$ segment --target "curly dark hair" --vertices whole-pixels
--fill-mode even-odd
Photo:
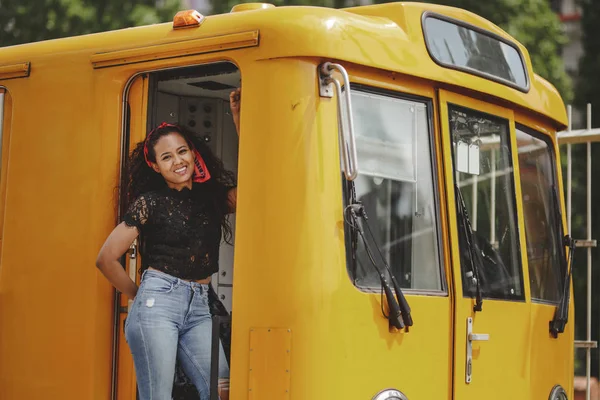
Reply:
[[[147,139],[148,153],[148,161],[156,162],[155,146],[161,137],[174,133],[180,134],[192,149],[196,148],[202,157],[211,176],[209,180],[203,183],[203,192],[211,197],[214,211],[220,218],[222,231],[226,242],[231,243],[232,229],[227,216],[229,210],[228,197],[228,189],[235,186],[235,175],[230,171],[226,170],[221,160],[215,156],[202,137],[183,127],[175,125],[169,125],[161,128],[156,128]],[[161,174],[154,171],[146,162],[144,155],[144,148],[146,140],[136,144],[130,155],[128,162],[128,170],[126,186],[127,200],[128,205],[133,203],[139,196],[145,193],[166,188],[167,184]]]

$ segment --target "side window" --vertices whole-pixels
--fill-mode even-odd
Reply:
[[[364,205],[373,237],[366,235],[369,246],[379,258],[378,247],[402,288],[438,291],[443,290],[439,246],[437,201],[434,183],[429,107],[428,103],[404,99],[383,94],[354,89],[352,93],[352,103],[358,160],[358,175],[353,183],[345,183],[349,189],[354,185],[356,199]],[[348,228],[346,232],[348,271],[355,286],[364,291],[380,290],[381,284],[377,272],[370,261],[363,243],[352,228]],[[350,189],[345,200],[350,200]]]
[[[502,119],[468,109],[449,105],[450,126],[453,144],[453,157],[457,214],[461,260],[461,270],[464,295],[475,297],[478,283],[483,297],[499,299],[524,299],[524,295],[517,229],[514,184],[514,174],[511,159],[508,120]]]
[[[561,238],[562,233],[556,173],[552,143],[550,139],[539,134],[531,134],[524,129],[516,129],[519,154],[520,177],[524,211],[527,251],[532,299],[553,302],[559,302],[561,284],[564,255],[562,255]]]

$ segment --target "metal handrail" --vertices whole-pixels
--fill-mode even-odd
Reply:
[[[326,77],[325,83],[332,83],[335,87],[337,96],[338,106],[337,112],[338,116],[338,124],[340,139],[340,144],[344,148],[340,148],[344,165],[344,172],[347,180],[352,181],[358,176],[358,164],[352,112],[351,98],[350,79],[344,67],[339,64],[326,62],[319,67],[320,73]],[[332,77],[333,71],[338,71],[342,76],[345,91],[338,80]],[[344,112],[345,110],[346,118],[344,118]],[[341,101],[344,96],[345,101]]]

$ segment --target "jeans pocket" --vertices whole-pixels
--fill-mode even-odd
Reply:
[[[170,293],[174,288],[174,283],[166,279],[154,276],[146,275],[144,280],[140,288],[143,292],[154,293]]]

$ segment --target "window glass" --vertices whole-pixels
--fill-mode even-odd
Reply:
[[[516,130],[519,153],[520,178],[523,203],[530,282],[532,299],[554,302],[558,302],[563,274],[561,272],[562,267],[561,228],[560,209],[558,201],[558,193],[555,170],[553,161],[554,157],[550,140],[546,138],[542,140],[540,135],[534,136],[522,130]]]
[[[509,128],[508,121],[467,109],[449,106],[450,126],[453,144],[453,157],[455,177],[455,187],[463,290],[465,296],[475,296],[478,282],[484,297],[500,299],[523,299],[522,267],[520,262],[517,230],[513,171],[509,138]]]
[[[528,89],[527,73],[520,52],[514,47],[506,43],[493,35],[488,35],[461,25],[433,17],[426,17],[424,23],[424,29],[427,47],[434,60],[443,65],[452,67],[501,80],[511,85],[524,89]]]
[[[368,244],[379,264],[378,246],[401,287],[422,290],[442,290],[442,281],[438,237],[438,218],[434,188],[428,109],[424,103],[354,89],[352,93],[352,101],[358,159],[358,176],[353,183],[357,200],[364,205],[373,238],[366,234]],[[348,271],[355,285],[364,291],[379,290],[381,286],[379,276],[369,259],[362,241],[353,229],[348,228],[346,232],[348,255]]]

